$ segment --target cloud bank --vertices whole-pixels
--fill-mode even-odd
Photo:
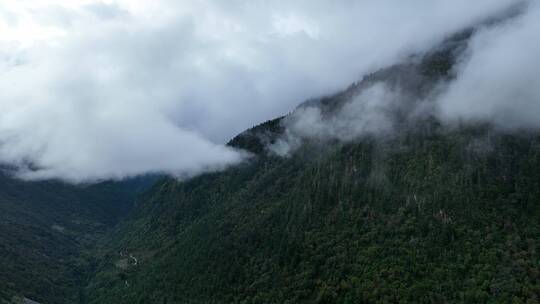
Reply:
[[[449,35],[499,12],[516,2],[512,0],[468,0],[368,1],[212,1],[206,0],[106,1],[6,0],[0,6],[0,162],[18,166],[18,173],[25,178],[59,178],[75,182],[125,177],[151,172],[190,174],[217,169],[243,160],[243,154],[222,145],[232,136],[257,123],[288,112],[302,100],[338,91],[370,72],[399,61],[411,54],[427,51]],[[500,44],[518,44],[528,35],[534,34],[530,24],[535,18],[536,7],[517,23],[479,33],[471,47],[471,55],[460,68],[461,77],[453,84],[447,94],[449,100],[462,97],[471,83],[487,92],[492,84],[502,82],[493,73],[509,64],[509,59],[487,68],[483,56],[474,56],[492,49],[491,61],[506,55],[493,44],[506,37]],[[463,115],[460,109],[469,107],[464,99],[462,103],[443,110],[448,119]],[[535,53],[535,42],[529,38],[530,50],[515,45],[513,50],[525,57]],[[498,117],[499,109],[488,113],[480,110],[471,113],[471,118]],[[493,76],[485,80],[473,67],[482,66]],[[511,95],[523,88],[518,77],[507,93]],[[387,94],[374,87],[370,94],[387,98]],[[476,104],[481,105],[483,95],[478,92]],[[508,75],[518,76],[518,67]],[[501,93],[499,103],[507,105]],[[368,109],[380,109],[379,104]],[[532,76],[533,66],[527,75]]]

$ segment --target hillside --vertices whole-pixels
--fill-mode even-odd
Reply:
[[[120,182],[106,182],[89,186],[75,186],[56,181],[31,182],[21,181],[10,176],[8,171],[2,171],[0,177],[0,300],[11,302],[12,296],[25,297],[44,303],[65,303],[71,301],[71,295],[77,292],[82,276],[79,263],[85,260],[79,259],[86,249],[93,245],[100,236],[118,222],[131,208],[136,195],[148,186],[149,181],[144,178]]]
[[[269,152],[268,147],[284,135],[289,116],[264,123],[236,137],[229,145],[255,153],[251,160],[222,172],[206,174],[183,182],[170,178],[159,183],[146,193],[129,217],[104,241],[96,252],[99,262],[96,275],[88,282],[83,301],[90,303],[508,303],[535,303],[539,301],[540,173],[540,135],[525,131],[518,135],[499,132],[487,124],[465,124],[448,127],[432,116],[415,117],[403,111],[412,107],[398,107],[390,111],[398,131],[382,138],[368,134],[349,141],[320,138],[305,139],[301,147],[288,156],[279,157]],[[427,96],[440,82],[451,78],[455,58],[469,34],[465,33],[454,37],[440,48],[420,58],[376,72],[336,95],[311,101],[299,107],[318,107],[329,118],[372,83],[379,82],[399,87],[404,95]],[[415,102],[414,97],[403,102]]]

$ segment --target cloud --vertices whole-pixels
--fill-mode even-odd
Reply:
[[[438,99],[439,113],[440,117],[446,121],[484,121],[506,130],[540,128],[540,62],[536,59],[540,51],[540,41],[537,37],[540,26],[540,4],[533,2],[522,16],[502,24],[484,29],[475,34],[469,45],[466,56],[456,70],[457,75],[456,80],[451,83],[445,93]]]
[[[222,145],[231,137],[254,124],[286,113],[300,102],[311,97],[329,94],[347,86],[367,73],[401,60],[410,54],[427,51],[452,33],[492,15],[516,2],[511,0],[446,1],[420,0],[406,3],[397,0],[377,1],[233,1],[105,1],[7,0],[0,7],[0,27],[3,33],[0,42],[0,162],[18,165],[20,175],[27,178],[60,178],[75,182],[124,177],[150,172],[164,172],[176,174],[194,174],[236,163],[243,159],[243,154]],[[371,119],[378,119],[377,106],[370,107]],[[371,128],[369,118],[360,128]],[[387,94],[374,89],[373,94]]]
[[[348,142],[367,136],[382,139],[396,135],[400,129],[417,126],[416,122],[427,117],[437,118],[447,126],[466,123],[487,123],[499,131],[511,132],[527,130],[539,131],[540,124],[540,80],[537,76],[540,66],[535,58],[540,50],[540,42],[534,38],[540,26],[540,4],[528,3],[509,10],[498,18],[489,18],[487,23],[477,25],[470,38],[457,43],[461,44],[453,51],[456,62],[450,72],[451,77],[431,78],[419,72],[422,56],[407,58],[370,76],[359,84],[348,89],[346,94],[333,97],[330,113],[324,103],[311,102],[299,108],[283,120],[285,134],[268,146],[269,151],[281,156],[288,156],[308,140],[324,141],[333,140]],[[440,50],[451,42],[446,42],[433,50]]]
[[[382,82],[378,82],[362,89],[360,93],[349,100],[335,112],[326,115],[320,106],[307,106],[299,108],[284,120],[285,134],[275,142],[268,146],[270,152],[282,156],[288,156],[303,144],[303,139],[335,139],[346,142],[352,141],[366,135],[384,136],[395,132],[395,110],[404,99],[402,92],[395,91]]]

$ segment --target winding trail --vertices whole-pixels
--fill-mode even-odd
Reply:
[[[138,264],[138,259],[133,256],[133,254],[130,254],[129,256],[134,262],[134,266],[137,266]]]

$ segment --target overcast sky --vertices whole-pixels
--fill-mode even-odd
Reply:
[[[229,1],[191,0],[0,0],[0,162],[19,166],[19,175],[28,178],[60,178],[75,182],[125,177],[150,172],[166,172],[176,174],[193,174],[240,162],[245,156],[222,145],[229,139],[246,128],[288,112],[305,99],[335,92],[362,78],[365,74],[399,61],[411,54],[427,51],[450,34],[498,13],[517,1],[511,0],[318,1],[314,0],[284,1],[233,0]],[[460,65],[460,77],[453,85],[441,107],[446,119],[461,117],[472,101],[477,107],[466,117],[487,119],[501,116],[510,106],[507,97],[523,96],[522,107],[537,105],[527,119],[537,121],[539,94],[524,83],[532,77],[538,89],[538,29],[539,11],[536,5],[514,23],[479,33],[472,46],[469,58]],[[490,104],[485,99],[485,93],[492,92],[494,83],[506,87]],[[517,77],[510,85],[502,84],[509,78],[500,76],[502,70],[509,70],[510,76]],[[512,121],[521,120],[519,111],[513,111]],[[470,90],[478,91],[471,99],[467,97]],[[35,170],[24,169],[31,162]]]

